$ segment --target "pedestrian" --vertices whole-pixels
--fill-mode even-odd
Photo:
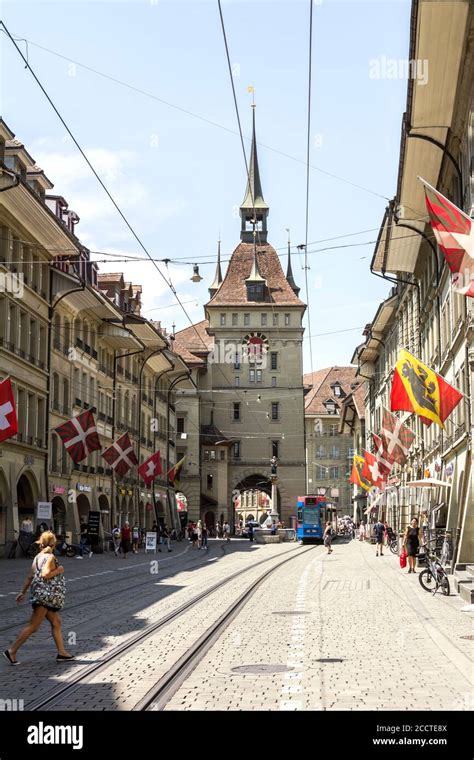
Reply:
[[[374,533],[376,544],[376,557],[380,556],[383,556],[383,546],[385,531],[385,526],[379,518],[374,526]]]
[[[223,530],[224,536],[227,542],[230,542],[230,526],[228,522],[226,521],[223,527]]]
[[[416,561],[416,557],[419,547],[422,542],[422,532],[418,525],[418,519],[413,517],[410,524],[406,529],[404,534],[403,543],[405,549],[408,557],[408,564],[409,566],[408,573],[416,573],[415,567]]]
[[[171,545],[171,536],[170,531],[167,525],[164,525],[162,532],[163,543],[166,542],[167,544],[168,552],[172,552]]]
[[[324,542],[324,546],[326,546],[328,550],[328,554],[332,553],[332,549],[331,545],[333,536],[333,532],[331,522],[327,521],[323,536]]]
[[[16,655],[18,650],[34,632],[39,629],[45,618],[50,622],[52,635],[58,651],[56,659],[58,663],[74,659],[74,655],[69,654],[64,647],[59,610],[63,607],[65,598],[64,569],[57,561],[54,552],[57,541],[55,534],[50,531],[45,531],[38,540],[40,550],[34,559],[22,590],[16,597],[16,601],[19,605],[23,600],[26,592],[30,587],[30,599],[33,609],[30,621],[21,632],[13,644],[2,653],[11,665],[19,665]]]
[[[136,521],[135,522],[132,528],[132,549],[133,553],[137,554],[138,552],[138,548],[140,537],[140,529]]]
[[[92,557],[92,552],[88,536],[88,526],[84,521],[80,525],[80,541],[79,550],[80,554],[75,559],[83,559],[83,555],[85,550],[87,552],[89,557]],[[85,548],[88,546],[88,549]]]
[[[114,525],[114,527],[112,533],[112,538],[114,549],[114,553],[117,558],[118,558],[120,550],[121,542],[121,532],[117,525]]]
[[[365,539],[366,533],[366,529],[364,521],[361,521],[359,528],[359,541],[364,541]]]
[[[201,540],[201,545],[203,549],[208,550],[208,530],[207,526],[204,522],[202,525]]]
[[[122,528],[121,533],[121,547],[123,554],[124,559],[127,559],[127,554],[130,550],[131,536],[131,530],[128,522],[125,522]]]
[[[272,524],[271,531],[271,535],[275,536],[277,532],[277,526],[276,522],[273,522]]]
[[[195,548],[198,542],[198,536],[197,529],[196,525],[193,524],[191,530],[191,538],[192,548]]]
[[[202,546],[202,521],[198,519],[196,530],[198,538],[198,550],[200,550]]]

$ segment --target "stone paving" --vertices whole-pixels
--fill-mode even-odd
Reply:
[[[296,558],[269,576],[169,702],[166,709],[177,710],[390,710],[473,710],[473,684],[472,641],[462,637],[474,634],[472,614],[461,611],[465,604],[459,597],[427,594],[418,583],[418,576],[401,571],[395,555],[376,558],[373,546],[356,542],[334,544],[334,553],[328,556],[322,546],[307,552],[296,544],[257,546],[236,539],[229,544],[213,541],[208,555],[178,543],[173,555],[133,555],[127,562],[105,555],[79,561],[66,560],[69,602],[62,615],[64,632],[76,635],[76,662],[58,666],[54,659],[54,647],[46,624],[19,652],[20,668],[1,664],[0,698],[23,698],[27,704],[76,676],[85,667],[107,655],[112,649],[223,578],[267,558],[276,563],[290,550]],[[151,636],[70,692],[56,709],[124,710],[130,709],[200,635],[263,570],[257,566]],[[12,610],[12,598],[29,563],[1,562],[0,646],[3,650],[20,629],[20,613]],[[160,560],[159,576],[150,573],[150,561]]]
[[[232,572],[265,558],[280,554],[280,547],[257,547],[242,539],[229,542],[211,541],[209,553],[193,549],[186,543],[173,545],[174,554],[129,555],[127,560],[116,559],[112,554],[98,555],[81,562],[61,557],[67,576],[67,603],[61,615],[66,647],[79,657],[76,661],[58,665],[55,661],[55,650],[47,622],[19,651],[21,666],[13,668],[1,659],[0,698],[23,698],[27,710],[29,702],[48,693],[55,687],[68,681],[85,667],[107,655],[109,651],[126,640]],[[31,609],[27,603],[14,608],[14,599],[28,570],[29,561],[3,561],[0,566],[1,590],[5,596],[0,602],[0,651],[10,644],[29,617]],[[118,690],[115,699],[113,684],[109,690],[111,697],[106,703],[109,709],[121,706]],[[146,672],[148,664],[144,661],[132,668],[138,674]],[[153,573],[151,564],[159,560],[159,575]]]
[[[374,547],[354,541],[347,544],[335,544],[333,555],[328,555],[322,547],[276,571],[251,599],[167,705],[170,710],[472,710],[474,675],[472,655],[473,642],[462,637],[474,634],[472,613],[461,612],[464,602],[457,597],[431,596],[420,587],[417,575],[408,575],[399,568],[398,558],[390,553],[376,559]],[[244,666],[267,665],[269,672],[247,673],[234,669]]]

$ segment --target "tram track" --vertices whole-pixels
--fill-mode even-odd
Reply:
[[[113,591],[109,591],[105,594],[69,605],[62,611],[65,614],[72,610],[76,610],[104,600],[108,600],[116,595],[145,586],[149,586],[150,582],[149,577],[147,579],[131,585]],[[6,626],[0,627],[0,634],[7,631],[16,629],[19,625],[26,624],[27,620],[26,617]],[[202,555],[203,562],[200,557],[189,558],[189,564],[196,562],[197,567],[206,565],[210,556]],[[123,581],[115,578],[107,581],[96,584],[91,588],[104,588]],[[24,607],[12,606],[12,607],[0,609],[0,614],[8,612],[13,613],[24,613]],[[85,592],[90,592],[91,587],[84,587],[73,591],[75,595]],[[164,575],[160,575],[160,581],[172,577],[176,572],[176,567],[175,570]],[[224,556],[226,554],[224,545],[219,547]],[[142,572],[135,574],[134,577],[138,577]]]
[[[254,563],[248,567],[240,569],[228,576],[214,583],[191,599],[165,615],[157,621],[149,625],[141,632],[133,635],[110,651],[97,662],[87,665],[74,675],[72,681],[55,688],[24,705],[26,711],[61,709],[61,699],[72,694],[91,679],[105,670],[115,661],[129,654],[138,646],[171,623],[182,617],[194,607],[227,585],[259,567],[275,561],[275,555]],[[202,636],[188,651],[187,660],[198,657],[206,644],[218,637],[244,604],[246,595],[253,592],[269,575],[287,562],[313,550],[313,547],[300,552],[296,546],[284,552],[284,555],[292,555],[277,563],[270,571],[266,570],[231,606],[208,631],[202,642]],[[182,663],[175,673],[176,663],[166,675],[167,683],[171,679],[175,684],[183,670]],[[160,679],[148,700],[149,705],[153,702],[158,686],[161,691],[170,687]],[[199,652],[194,650],[199,644]],[[148,709],[147,705],[139,709]]]

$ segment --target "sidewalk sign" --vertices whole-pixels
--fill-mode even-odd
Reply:
[[[146,532],[145,553],[151,552],[156,553],[157,543],[157,536],[156,532]]]

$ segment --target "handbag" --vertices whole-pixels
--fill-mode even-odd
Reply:
[[[49,579],[45,579],[42,575],[42,566],[38,567],[38,557],[35,560],[35,571],[31,586],[30,601],[34,604],[39,604],[49,608],[62,609],[64,605],[66,588],[64,574],[59,574]],[[58,563],[55,557],[56,567],[58,567]]]
[[[406,548],[402,548],[399,558],[400,566],[402,569],[406,567],[407,561],[407,553],[405,549]]]

